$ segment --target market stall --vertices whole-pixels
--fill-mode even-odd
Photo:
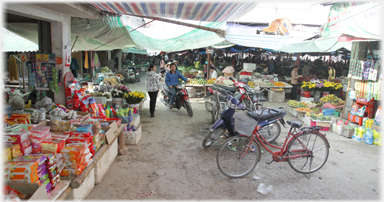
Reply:
[[[117,155],[126,152],[125,144],[136,144],[140,141],[141,133],[140,117],[139,113],[146,98],[145,92],[131,91],[124,86],[118,85],[111,86],[110,93],[97,89],[92,84],[83,86],[73,76],[69,71],[61,82],[65,90],[66,106],[57,104],[50,98],[41,93],[37,102],[31,103],[28,92],[23,94],[20,90],[11,89],[5,90],[7,104],[4,111],[4,125],[5,129],[3,141],[5,147],[3,151],[5,172],[4,176],[7,200],[28,199],[38,199],[59,200],[66,199],[83,200],[93,188],[94,184],[98,184],[102,179]],[[27,83],[29,88],[47,87],[46,91],[56,91],[56,85],[59,80],[58,72],[49,70],[53,66],[45,66],[47,71],[43,71],[43,64],[36,69],[36,78]],[[107,97],[111,102],[102,99]],[[51,56],[47,55],[48,61]],[[97,98],[102,98],[97,102]]]

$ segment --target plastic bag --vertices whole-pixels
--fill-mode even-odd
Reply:
[[[330,108],[323,108],[322,112],[324,116],[332,116],[334,114],[335,110]]]
[[[358,109],[357,113],[356,111],[356,116],[363,117],[364,117],[365,111],[366,110],[364,105],[362,108]]]
[[[352,115],[356,115],[357,112],[359,108],[358,109],[358,105],[354,104],[355,105],[352,105],[351,113]]]
[[[381,111],[381,106],[379,106],[376,112],[374,124],[375,124],[379,126],[381,126],[381,117],[382,119],[381,115],[382,111],[381,113],[382,109]]]
[[[222,72],[227,74],[231,74],[235,71],[233,67],[231,66],[227,66]]]

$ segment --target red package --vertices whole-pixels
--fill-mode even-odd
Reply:
[[[99,112],[99,116],[97,117],[106,117],[106,115],[105,110],[101,103],[98,104]]]
[[[25,130],[24,132],[9,132],[4,135],[4,142],[7,143],[21,143],[28,139],[28,134]]]
[[[50,128],[50,126],[47,126],[39,125],[35,127],[30,130],[29,129],[30,135],[30,136],[33,135],[31,136],[40,137],[45,136],[48,132],[49,134]]]

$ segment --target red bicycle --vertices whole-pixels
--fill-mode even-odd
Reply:
[[[286,121],[291,127],[282,148],[268,143],[258,131],[262,126],[269,123],[269,120],[281,116],[283,108],[279,109],[264,108],[263,110],[253,111],[248,109],[248,113],[236,111],[234,116],[235,120],[235,130],[242,134],[228,139],[219,149],[216,160],[219,170],[225,175],[232,178],[240,178],[250,173],[256,166],[260,159],[261,155],[260,144],[272,155],[272,161],[266,163],[269,165],[274,161],[278,162],[287,161],[292,169],[299,173],[306,174],[312,173],[322,168],[328,159],[330,145],[324,134],[318,132],[323,128],[319,126],[301,128],[302,124],[300,121]],[[266,144],[276,149],[280,151],[274,152],[267,148]],[[283,127],[286,123],[282,120]]]

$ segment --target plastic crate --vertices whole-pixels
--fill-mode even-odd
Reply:
[[[329,125],[328,127],[322,126],[324,128],[319,131],[329,131],[329,127],[330,129]],[[316,126],[317,124],[315,123],[318,123],[312,120],[311,121],[311,126]],[[321,123],[323,123],[322,121]]]

